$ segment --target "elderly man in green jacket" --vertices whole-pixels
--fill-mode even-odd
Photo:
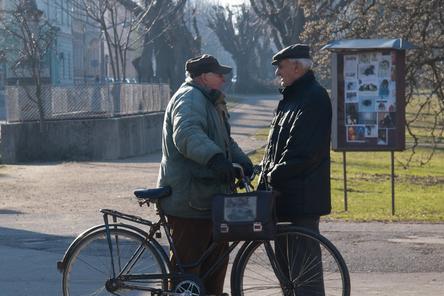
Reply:
[[[177,253],[181,263],[185,264],[195,262],[208,247],[212,240],[211,205],[213,194],[230,193],[234,180],[234,170],[232,166],[232,161],[242,165],[246,174],[251,174],[253,169],[252,163],[231,137],[226,104],[224,96],[220,90],[225,81],[224,74],[228,74],[232,70],[229,66],[220,65],[215,57],[205,54],[187,61],[185,66],[188,78],[173,96],[167,107],[164,119],[162,138],[162,158],[159,175],[158,185],[172,187],[172,195],[162,200],[160,206],[167,215]],[[211,276],[204,283],[207,294],[222,295],[223,284],[228,262],[228,257],[225,263]],[[192,273],[198,276],[203,275],[228,248],[228,243],[221,243],[201,265],[196,268],[186,270],[187,273]],[[173,255],[172,266],[176,269],[176,259]]]

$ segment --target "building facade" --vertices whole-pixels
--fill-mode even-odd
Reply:
[[[106,81],[108,77],[113,77],[109,51],[103,34],[98,23],[87,17],[85,11],[73,4],[72,0],[0,0],[0,10],[4,9],[8,10],[13,9],[19,3],[25,1],[29,6],[39,10],[43,13],[43,18],[59,30],[46,60],[42,66],[42,77],[45,84],[59,85],[88,84]],[[132,61],[141,55],[142,46],[131,45],[131,49],[126,52],[125,66],[126,72],[125,82],[135,82],[138,75]],[[19,79],[7,65],[0,66],[0,96],[2,85],[15,85]],[[117,6],[118,27],[123,29],[123,39],[126,39],[126,23],[129,13],[121,6]],[[30,74],[19,77],[23,83],[32,83]],[[130,43],[134,40],[144,40],[138,35],[139,31],[134,31],[131,36]],[[2,63],[1,54],[1,43],[0,46],[0,64]]]
[[[71,0],[28,0],[29,5],[38,9],[43,13],[43,17],[52,25],[58,28],[57,36],[49,53],[47,59],[44,63],[42,71],[45,82],[55,85],[67,85],[87,83],[96,81],[97,77],[101,78],[105,76],[104,71],[103,44],[101,37],[100,30],[94,26],[90,20],[74,10]],[[2,84],[17,84],[17,78],[7,65],[1,65],[2,61],[0,57],[0,96]],[[24,0],[0,0],[0,9],[8,10],[14,8],[16,4]]]
[[[102,81],[105,76],[104,63],[104,49],[101,31],[93,21],[86,16],[84,11],[82,11],[77,7],[73,7],[72,29],[73,45],[73,58],[75,62],[73,68],[74,84],[79,84],[96,82],[98,78]]]

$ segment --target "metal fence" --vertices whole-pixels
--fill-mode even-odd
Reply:
[[[6,120],[5,100],[5,92],[3,88],[2,90],[0,85],[0,87],[0,123]]]
[[[82,85],[64,86],[44,85],[41,94],[41,104],[37,103],[36,89],[35,86],[7,86],[5,98],[6,114],[6,120],[8,123],[26,121],[39,120],[39,114],[42,113],[45,119],[51,120],[58,119],[72,119],[102,117],[110,117],[162,111],[166,108],[170,95],[169,85],[165,84],[97,84],[95,85]]]

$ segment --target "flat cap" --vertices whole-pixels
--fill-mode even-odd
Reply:
[[[228,66],[219,64],[216,58],[208,54],[204,54],[199,56],[192,58],[187,61],[185,65],[185,70],[189,72],[193,76],[198,76],[201,74],[211,72],[219,74],[227,74],[231,72],[232,68]]]
[[[304,44],[295,44],[290,46],[289,46],[281,50],[272,57],[272,63],[273,65],[277,65],[281,60],[293,58],[298,59],[298,58],[302,58],[311,59],[310,54],[310,49],[308,45]]]

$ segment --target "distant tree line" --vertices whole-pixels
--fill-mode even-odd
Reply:
[[[274,91],[276,87],[272,83],[274,71],[269,62],[274,51],[294,43],[305,42],[311,45],[318,75],[329,81],[330,58],[328,52],[318,50],[329,41],[336,39],[361,38],[404,38],[416,45],[418,49],[407,51],[406,78],[406,99],[408,105],[417,105],[416,111],[406,123],[408,132],[413,140],[413,153],[421,141],[414,127],[426,113],[433,118],[427,139],[429,145],[437,147],[442,143],[444,128],[444,9],[443,0],[406,0],[402,1],[380,0],[250,0],[243,5],[233,6],[217,6],[212,1],[196,0],[71,0],[73,10],[89,17],[93,23],[102,33],[109,51],[112,74],[116,80],[125,79],[127,54],[130,50],[140,52],[140,56],[131,61],[138,72],[138,80],[142,82],[160,81],[169,83],[172,90],[177,89],[185,77],[184,64],[187,59],[202,53],[203,48],[214,43],[220,44],[231,57],[235,64],[235,92],[243,93]],[[15,0],[18,4],[9,17],[2,17],[3,44],[15,44],[7,39],[15,38],[23,41],[23,49],[14,51],[19,53],[14,62],[15,71],[23,70],[24,65],[39,66],[56,35],[56,29],[43,18],[41,12],[31,12],[36,9],[35,0]],[[4,48],[0,52],[0,59],[7,52]],[[26,17],[35,24],[30,26],[25,20]],[[36,83],[41,80],[36,72]]]
[[[330,78],[329,53],[318,49],[331,40],[337,39],[370,38],[403,38],[414,44],[418,48],[406,51],[406,101],[408,109],[413,113],[407,114],[406,129],[412,140],[410,158],[402,164],[406,166],[411,162],[420,144],[432,147],[431,153],[425,158],[420,160],[420,164],[426,164],[433,156],[437,148],[443,148],[444,117],[444,0],[431,0],[427,1],[417,0],[394,1],[388,0],[365,0],[317,1],[303,0],[298,2],[303,7],[306,20],[304,30],[301,34],[301,39],[314,45],[315,60],[321,75],[326,78]]]

